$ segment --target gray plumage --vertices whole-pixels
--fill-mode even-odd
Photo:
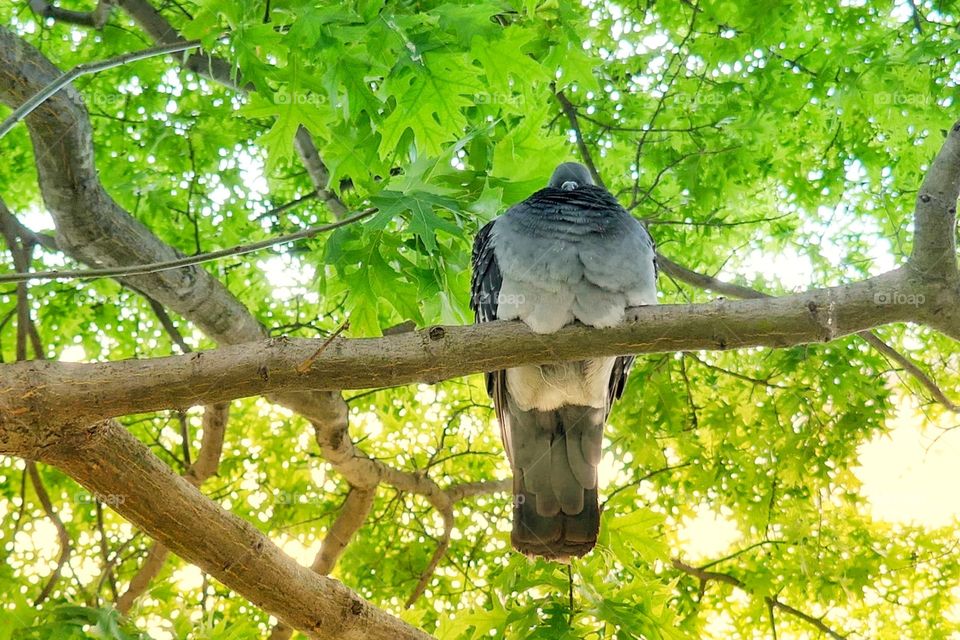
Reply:
[[[575,163],[559,164],[547,186],[481,229],[474,242],[471,306],[479,323],[499,319],[520,319],[537,333],[549,334],[576,320],[595,327],[611,327],[623,322],[626,307],[656,303],[656,270],[653,241],[644,228],[605,189],[595,186],[585,166]],[[504,444],[514,472],[514,507],[513,545],[524,553],[560,559],[587,553],[595,544],[599,528],[597,469],[601,458],[602,430],[614,400],[621,395],[633,357],[623,356],[539,366],[525,366],[487,374],[487,386],[496,408]]]

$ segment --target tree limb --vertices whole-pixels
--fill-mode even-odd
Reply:
[[[27,461],[26,468],[35,492],[46,516],[55,527],[60,546],[60,552],[56,567],[53,572],[48,578],[41,592],[34,602],[34,606],[41,604],[49,597],[59,580],[63,568],[69,559],[72,549],[72,543],[69,535],[61,519],[54,508],[52,502],[40,476],[35,462]]]
[[[914,221],[914,245],[908,264],[925,278],[940,278],[950,281],[957,287],[958,273],[956,240],[957,228],[956,210],[958,193],[960,189],[960,122],[956,122],[951,128],[941,149],[927,171],[917,197]]]
[[[32,10],[44,18],[51,18],[59,22],[63,22],[80,26],[91,27],[99,30],[105,25],[109,18],[114,0],[98,0],[96,7],[90,11],[75,11],[56,6],[46,0],[30,0],[29,4]]]
[[[215,474],[219,465],[229,413],[229,404],[221,403],[205,407],[203,418],[203,437],[200,450],[197,458],[184,475],[185,479],[198,488],[210,477]],[[131,580],[127,589],[118,599],[116,603],[117,610],[124,614],[128,613],[133,604],[148,590],[151,583],[162,570],[170,551],[162,544],[155,541],[150,549],[146,560]]]
[[[321,575],[329,574],[350,541],[366,520],[372,507],[375,495],[375,489],[360,489],[352,487],[347,495],[338,515],[325,536],[311,567],[313,571]],[[294,631],[290,626],[280,622],[272,630],[268,640],[288,640]]]
[[[910,287],[934,297],[933,286],[910,281],[908,271],[898,270],[865,281],[776,298],[681,305],[660,305],[629,310],[627,324],[601,330],[574,324],[548,336],[534,334],[523,323],[501,321],[468,326],[437,327],[374,339],[337,339],[320,355],[307,373],[300,374],[296,367],[316,350],[317,340],[275,339],[184,355],[103,363],[29,362],[6,365],[0,372],[4,382],[0,403],[7,408],[0,424],[8,430],[8,443],[0,443],[2,453],[18,453],[9,438],[36,441],[38,425],[79,424],[132,413],[193,406],[261,394],[274,394],[293,406],[307,401],[300,390],[357,389],[442,380],[463,375],[524,365],[628,354],[763,347],[782,347],[830,341],[884,324],[896,322],[923,322],[932,312],[923,305],[877,305],[874,298],[880,292]],[[356,463],[354,450],[341,451],[346,429],[345,419],[320,439],[327,458],[349,477],[350,471],[343,466]],[[401,480],[387,473],[379,479],[395,484]]]
[[[720,582],[734,587],[748,594],[757,595],[741,580],[729,574],[698,568],[685,563],[679,559],[673,559],[672,563],[673,567],[700,580],[702,585],[711,581]],[[822,619],[816,618],[789,605],[772,596],[761,596],[768,607],[775,608],[800,619],[816,628],[820,632],[826,634],[835,640],[845,640],[846,636],[842,635],[825,624]]]
[[[428,638],[425,634],[374,607],[338,582],[306,570],[285,554],[254,526],[224,509],[204,496],[191,482],[175,473],[118,423],[107,421],[90,426],[42,452],[43,461],[58,467],[98,496],[109,496],[108,504],[130,522],[148,532],[177,555],[194,564],[263,609],[313,638],[377,639],[388,640]]]

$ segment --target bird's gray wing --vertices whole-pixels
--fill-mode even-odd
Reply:
[[[614,402],[622,397],[629,374],[635,360],[635,356],[630,355],[626,356],[620,356],[616,358],[613,369],[611,373],[605,419],[609,417]],[[651,245],[654,252],[653,261],[653,267],[654,281],[656,281],[660,270],[656,255],[656,243],[647,230],[644,224],[642,228]]]
[[[497,320],[498,300],[502,283],[502,277],[494,250],[492,235],[495,220],[482,227],[475,237],[472,255],[472,269],[470,307],[475,312],[475,321],[479,323]],[[493,399],[496,412],[501,431],[501,435],[509,460],[513,459],[510,443],[510,439],[507,435],[508,423],[504,412],[507,405],[505,370],[485,373],[487,391]]]

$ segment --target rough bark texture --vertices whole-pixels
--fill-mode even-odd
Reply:
[[[46,450],[43,460],[57,466],[105,501],[172,551],[212,575],[260,607],[313,638],[381,638],[385,640],[429,637],[371,605],[338,582],[304,568],[286,555],[253,525],[224,510],[201,494],[193,484],[173,471],[116,422],[106,421],[94,425]]]
[[[875,303],[876,297],[908,289],[936,299],[933,290],[911,280],[907,271],[896,271],[863,282],[783,297],[686,305],[665,305],[631,310],[631,323],[600,331],[575,325],[548,336],[536,335],[519,322],[501,322],[459,327],[439,327],[373,339],[336,339],[323,351],[306,374],[299,373],[296,367],[316,350],[317,340],[273,339],[180,356],[90,364],[50,362],[21,362],[5,368],[3,403],[25,429],[45,421],[84,423],[139,411],[180,408],[267,393],[290,399],[289,391],[353,389],[437,381],[467,374],[527,364],[575,360],[590,356],[759,347],[781,347],[829,341],[891,322],[921,321],[938,313],[938,307]],[[5,427],[10,434],[18,430],[13,421]],[[0,452],[12,446],[0,439]]]

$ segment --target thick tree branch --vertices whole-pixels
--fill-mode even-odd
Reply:
[[[548,336],[534,334],[520,322],[497,322],[471,326],[441,327],[372,339],[337,339],[318,357],[309,371],[301,375],[296,367],[316,350],[317,340],[274,339],[181,356],[102,363],[27,362],[4,366],[0,423],[0,452],[20,454],[51,436],[50,425],[81,424],[131,413],[193,406],[261,394],[282,394],[288,404],[302,406],[310,417],[309,401],[299,390],[353,389],[437,381],[468,374],[527,364],[555,362],[609,355],[755,347],[781,347],[829,341],[891,322],[922,322],[937,311],[924,305],[876,304],[876,295],[906,288],[927,292],[927,300],[937,297],[934,285],[923,285],[903,269],[861,282],[777,298],[647,307],[628,311],[628,324],[600,330],[574,324]],[[357,461],[355,451],[345,443],[346,420],[320,438],[325,456],[349,478]],[[411,481],[393,477],[390,471],[379,478],[396,486]]]
[[[341,584],[305,569],[285,554],[251,524],[226,511],[200,493],[193,484],[175,473],[119,424],[108,420],[78,431],[75,438],[67,439],[42,451],[42,460],[62,469],[98,496],[107,496],[111,505],[130,522],[148,532],[172,551],[216,578],[260,607],[313,638],[379,638],[385,640],[429,637],[366,602]]]
[[[205,407],[202,421],[203,433],[201,447],[197,458],[184,475],[185,479],[198,488],[210,477],[215,474],[219,465],[229,413],[229,404],[221,403]],[[146,560],[131,580],[126,592],[119,597],[115,607],[123,614],[128,613],[133,604],[148,590],[151,583],[162,570],[169,552],[167,548],[159,542],[154,542],[150,549]]]
[[[313,562],[311,569],[321,575],[329,574],[353,537],[362,526],[371,510],[375,495],[375,489],[360,489],[353,487],[348,494],[337,517],[329,529]],[[269,636],[269,640],[288,640],[294,631],[291,627],[281,622],[276,625]]]
[[[914,224],[914,243],[909,265],[925,278],[942,278],[953,282],[957,287],[958,274],[956,241],[957,229],[956,209],[960,185],[960,121],[952,126],[942,147],[927,171],[917,197]]]

